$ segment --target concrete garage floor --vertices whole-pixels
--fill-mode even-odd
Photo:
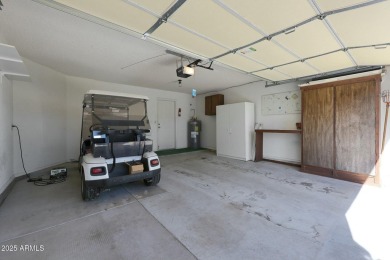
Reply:
[[[80,181],[76,163],[67,164],[69,176],[66,182],[54,185],[39,187],[23,180],[18,182],[0,208],[0,259],[355,259],[390,259],[389,238],[389,193],[387,189],[361,185],[302,173],[297,168],[266,162],[245,162],[219,157],[208,150],[160,157],[163,168],[161,183],[155,187],[145,187],[142,182],[128,184],[112,188],[110,192],[102,193],[99,199],[89,202],[82,202],[80,194]],[[18,252],[5,252],[15,245]],[[30,251],[20,250],[26,245],[30,246]]]

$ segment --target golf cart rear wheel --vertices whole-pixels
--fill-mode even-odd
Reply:
[[[161,175],[160,174],[159,172],[158,174],[157,174],[153,177],[148,179],[144,179],[144,184],[147,186],[153,186],[158,184],[160,180]]]

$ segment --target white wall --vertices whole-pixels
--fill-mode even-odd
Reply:
[[[225,104],[241,102],[253,102],[255,105],[255,122],[263,124],[263,129],[296,129],[296,123],[301,121],[301,114],[273,115],[261,115],[261,95],[285,92],[299,89],[298,85],[293,83],[270,87],[266,88],[264,82],[260,82],[229,89],[219,92],[224,95]],[[266,133],[264,136],[264,158],[279,160],[289,162],[300,162],[301,152],[300,148],[301,136],[294,134],[270,134]],[[201,146],[207,148],[216,149],[216,130],[215,122],[216,116],[204,116],[205,102],[205,96],[211,95],[216,93],[209,93],[197,96],[197,117],[202,121],[201,142]]]
[[[67,76],[67,120],[67,142],[68,146],[67,151],[67,159],[77,159],[79,155],[80,136],[82,108],[82,103],[84,95],[87,91],[92,89],[99,90],[104,90],[129,93],[148,96],[149,100],[147,104],[148,115],[151,125],[151,135],[150,137],[153,141],[153,149],[156,150],[158,141],[157,138],[157,99],[166,99],[176,101],[176,148],[183,148],[187,147],[187,124],[191,117],[191,109],[195,104],[195,100],[188,94],[173,92],[119,84],[104,82],[89,79]],[[178,108],[181,108],[181,117],[178,117],[177,112]]]
[[[28,60],[24,59],[25,64],[31,76],[31,81],[13,81],[13,123],[19,127],[22,140],[23,153],[26,170],[32,172],[67,161],[66,154],[66,81],[64,75],[51,69]],[[23,175],[24,173],[21,162],[20,155],[20,151],[17,137],[14,133],[14,170],[15,176]]]
[[[12,181],[14,177],[13,172],[13,161],[12,128],[12,85],[10,81],[2,75],[0,75],[0,145],[0,195]]]

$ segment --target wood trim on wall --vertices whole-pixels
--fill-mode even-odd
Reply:
[[[301,170],[303,172],[317,175],[329,177],[333,177],[333,169],[325,168],[317,166],[306,165],[302,165]]]
[[[337,179],[339,179],[353,182],[363,184],[370,178],[375,179],[375,177],[373,176],[362,174],[351,172],[346,171],[336,170],[333,177]]]

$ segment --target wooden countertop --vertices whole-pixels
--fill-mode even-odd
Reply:
[[[267,133],[300,133],[303,131],[299,130],[286,130],[270,129],[256,129],[255,132],[264,133],[264,132]]]

